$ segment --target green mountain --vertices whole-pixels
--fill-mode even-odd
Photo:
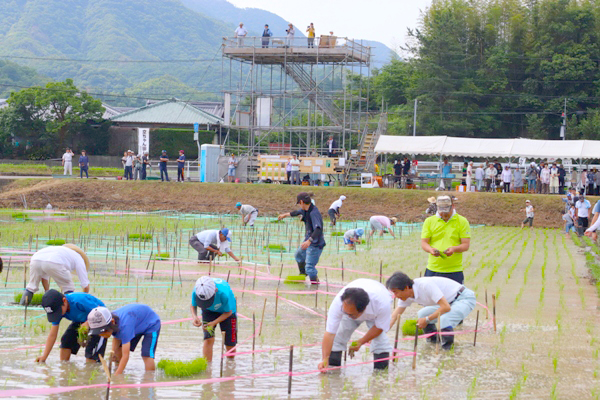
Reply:
[[[0,60],[0,98],[7,98],[11,91],[17,91],[25,87],[46,84],[50,79],[46,77],[39,75],[34,69],[22,66],[13,62],[2,60]]]

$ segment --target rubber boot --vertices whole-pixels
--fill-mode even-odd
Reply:
[[[375,359],[374,366],[374,370],[384,370],[388,368],[389,364],[389,360],[380,361],[376,361],[380,359],[385,359],[390,357],[388,352],[383,352],[385,353],[380,353],[374,354],[374,361]]]
[[[305,267],[306,263],[304,262],[298,262],[299,274],[302,275],[306,275]]]
[[[443,335],[441,339],[442,343],[442,349],[447,350],[451,350],[454,344],[454,335]],[[454,332],[452,327],[442,328],[441,332]]]
[[[26,289],[25,289],[22,296],[19,304],[24,306],[26,305],[30,305],[33,298],[33,293]]]
[[[342,351],[333,351],[330,353],[329,360],[329,366],[333,367],[340,366],[341,366],[342,360]]]
[[[437,329],[435,324],[431,323],[424,328],[424,334],[428,334],[432,333],[437,332]],[[427,337],[427,342],[430,343],[435,343],[439,340],[439,336],[440,335],[436,334],[429,337]]]
[[[315,278],[310,278],[311,284],[312,285],[319,285],[320,282],[318,276],[313,277]]]

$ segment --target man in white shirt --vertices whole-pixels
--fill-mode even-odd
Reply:
[[[374,368],[378,370],[388,368],[390,354],[393,348],[386,334],[390,327],[391,308],[392,296],[383,284],[371,279],[357,279],[345,286],[335,297],[328,311],[326,330],[322,343],[322,360],[317,367],[322,370],[330,366],[341,366],[342,352],[346,350],[347,344],[355,330],[365,321],[369,329],[361,338],[356,341],[356,346],[349,346],[350,353],[358,351],[362,345],[370,342],[370,350],[374,355]],[[376,361],[384,358],[384,361]]]
[[[89,282],[87,271],[89,268],[89,260],[86,254],[77,246],[73,244],[66,244],[62,246],[52,246],[41,249],[32,256],[30,260],[30,279],[27,285],[21,300],[21,305],[30,304],[33,294],[39,290],[39,283],[41,282],[46,292],[50,289],[49,284],[50,278],[54,279],[57,284],[63,293],[68,293],[73,292],[75,288],[71,274],[74,270],[79,278],[81,286],[84,292],[89,293]]]
[[[244,28],[244,24],[240,22],[239,26],[236,28],[235,32],[234,32],[238,42],[238,47],[242,47],[244,44],[244,39],[248,33],[246,29]]]
[[[293,154],[293,159],[289,162],[291,166],[291,180],[292,184],[296,185],[300,185],[301,184],[300,177],[300,160],[298,159],[296,154]]]
[[[220,230],[205,230],[198,233],[190,238],[189,243],[198,253],[198,261],[214,260],[215,256],[221,256],[226,253],[238,262],[240,261],[231,250],[229,244],[232,240],[231,237],[231,233],[228,228],[223,228]]]
[[[492,184],[494,184],[495,177],[497,174],[497,172],[494,166],[490,163],[488,167],[485,171],[486,190],[487,192],[491,191],[492,187]]]
[[[510,168],[510,166],[506,165],[501,175],[504,186],[504,192],[506,193],[510,193],[510,186],[512,178],[512,174]]]
[[[258,214],[258,210],[254,207],[250,205],[244,205],[240,202],[236,202],[236,207],[242,216],[242,220],[243,226],[250,225],[248,226],[253,227]]]
[[[128,180],[133,180],[133,165],[135,156],[132,150],[128,150],[127,155],[125,158],[125,178]]]
[[[346,198],[347,197],[343,195],[341,196],[340,196],[338,200],[334,201],[331,205],[328,211],[328,214],[330,218],[330,226],[335,228],[337,217],[341,216],[340,215],[340,211],[339,211],[343,204],[343,202]]]
[[[521,227],[522,230],[525,225],[525,224],[529,223],[530,230],[532,227],[534,216],[534,208],[531,203],[530,200],[526,200],[526,204],[525,209],[521,209],[521,211],[525,211],[526,215],[526,217],[523,221]]]
[[[589,226],[589,210],[591,207],[591,203],[586,199],[582,192],[579,197],[579,200],[575,203],[575,207],[577,211],[577,222],[578,220],[577,226],[578,234],[580,237]]]
[[[392,326],[408,307],[415,302],[425,307],[418,311],[417,327],[423,329],[425,334],[429,334],[437,332],[436,324],[439,317],[441,331],[446,333],[441,337],[442,347],[447,350],[452,348],[454,341],[453,329],[476,307],[476,298],[473,291],[450,279],[442,277],[425,277],[412,280],[405,274],[401,272],[395,272],[386,282],[387,288],[399,299],[398,306],[392,315],[390,327]],[[439,339],[437,333],[429,337],[427,342],[437,342]]]
[[[63,154],[62,159],[63,171],[63,175],[72,175],[72,159],[74,155],[73,151],[69,148],[66,148],[66,152]]]
[[[476,169],[475,174],[475,178],[477,182],[477,191],[481,191],[481,189],[483,185],[484,177],[484,173],[483,164],[480,164],[478,168]]]

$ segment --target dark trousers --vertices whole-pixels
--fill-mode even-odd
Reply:
[[[166,181],[170,181],[169,180],[168,174],[166,166],[164,167],[160,166],[159,169],[160,169],[161,181],[164,181],[166,177]]]
[[[559,177],[559,194],[564,194],[564,190],[565,182],[564,177]]]
[[[267,48],[269,47],[269,43],[270,39],[265,37],[263,37],[262,40],[262,48]]]
[[[177,174],[177,181],[185,181],[184,174],[184,167],[179,167],[178,165]]]
[[[455,281],[458,283],[463,284],[464,282],[464,275],[463,271],[449,273],[445,273],[435,272],[428,269],[426,269],[424,277],[434,277],[432,276],[444,277]]]
[[[506,193],[510,193],[510,182],[504,182],[504,192]]]
[[[89,178],[88,173],[88,168],[87,166],[84,166],[80,167],[80,177],[81,179],[84,171],[86,175],[86,178]]]
[[[127,180],[131,180],[133,179],[133,175],[132,166],[125,166],[125,177]]]
[[[146,168],[146,164],[144,164],[142,165],[141,176],[141,180],[146,180],[147,174]]]
[[[329,218],[330,216],[331,225],[334,226],[336,225],[336,220],[337,214],[335,210],[333,209],[329,209],[328,212]]]
[[[589,219],[587,218],[578,217],[578,224],[577,231],[579,236],[583,235],[586,229],[588,228],[589,224]]]
[[[493,179],[485,179],[486,185],[486,191],[489,192],[491,190],[492,180]]]
[[[290,177],[291,179],[291,171],[286,171],[287,179],[287,183],[290,184],[291,184]]]
[[[203,243],[198,240],[197,236],[193,235],[189,241],[190,246],[194,248],[198,253],[198,260],[214,260],[216,252],[211,252],[204,247]],[[211,245],[209,247],[214,248],[212,249],[218,250],[217,246]]]

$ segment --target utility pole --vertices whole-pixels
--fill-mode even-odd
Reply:
[[[414,103],[414,110],[413,127],[413,136],[416,136],[416,129],[417,111],[417,106],[418,102],[417,98],[415,98]]]
[[[567,98],[565,98],[564,101],[564,110],[562,114],[562,124],[560,130],[560,138],[561,136],[563,140],[566,140],[566,126],[567,122],[566,118],[567,108]]]

